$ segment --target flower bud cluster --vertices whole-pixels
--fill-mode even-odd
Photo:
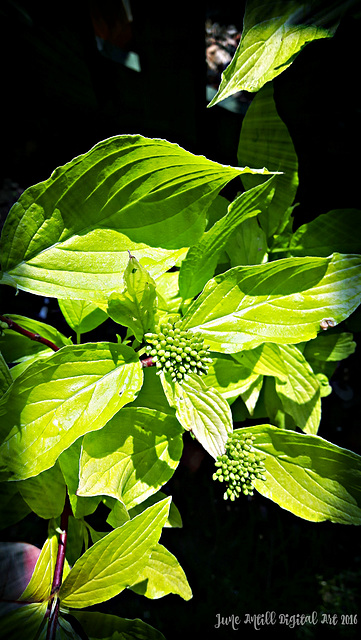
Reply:
[[[162,326],[160,334],[145,334],[145,339],[151,344],[146,346],[146,351],[152,358],[155,363],[159,373],[163,370],[171,375],[172,380],[180,383],[188,378],[188,373],[194,373],[200,375],[207,373],[209,363],[213,362],[209,355],[209,348],[204,346],[202,335],[193,333],[188,330],[181,330],[181,322],[179,321],[174,324],[168,323]]]
[[[246,495],[253,495],[253,483],[255,479],[266,480],[265,473],[265,466],[263,461],[266,457],[261,457],[254,449],[252,445],[255,438],[253,435],[240,434],[239,432],[233,432],[229,437],[226,444],[226,453],[218,457],[215,463],[217,470],[213,475],[213,480],[218,480],[226,483],[227,487],[223,497],[234,501],[242,493]]]

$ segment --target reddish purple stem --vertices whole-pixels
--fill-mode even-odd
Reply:
[[[4,316],[0,315],[0,321],[4,322],[8,325],[9,329],[16,331],[20,334],[25,336],[34,341],[36,341],[50,348],[54,351],[58,351],[59,347],[49,340],[40,336],[40,335],[27,330],[22,327],[15,322],[11,319]]]

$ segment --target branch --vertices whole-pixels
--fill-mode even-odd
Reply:
[[[22,327],[15,322],[11,319],[4,316],[0,315],[0,321],[6,323],[9,329],[13,330],[20,334],[25,336],[34,341],[41,343],[50,348],[54,351],[58,351],[59,347],[49,340],[40,336],[40,335],[27,330]]]
[[[155,365],[155,363],[152,357],[153,356],[148,356],[144,358],[140,358],[140,362],[142,367],[150,367]]]
[[[59,536],[57,556],[55,567],[51,592],[51,597],[48,604],[47,614],[48,616],[48,624],[46,640],[54,640],[56,636],[56,630],[58,618],[60,602],[57,594],[60,588],[62,581],[68,532],[68,525],[69,517],[72,513],[69,497],[67,492],[64,508],[61,515],[60,526],[61,532]],[[56,599],[55,606],[53,607],[55,597]]]

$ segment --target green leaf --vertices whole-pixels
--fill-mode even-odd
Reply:
[[[191,298],[198,294],[209,279],[213,276],[220,254],[235,231],[243,222],[255,216],[266,209],[274,191],[274,175],[266,182],[240,195],[229,205],[226,215],[216,222],[209,230],[204,233],[199,242],[191,247],[182,263],[179,278],[179,287],[180,295],[185,299]]]
[[[281,345],[266,343],[252,350],[248,350],[233,356],[238,360],[260,375],[272,376],[276,378],[276,391],[281,401],[284,411],[292,417],[298,427],[307,433],[317,433],[321,417],[321,405],[320,384],[310,365],[300,351],[293,345]]]
[[[84,437],[80,465],[80,480],[77,494],[81,496],[108,495],[121,501],[129,509],[160,489],[162,485],[170,479],[178,465],[182,450],[182,430],[174,417],[148,408],[130,408],[126,407],[109,421],[105,427],[95,435],[90,433]]]
[[[242,124],[237,157],[241,165],[246,157],[248,162],[253,166],[266,166],[283,173],[274,177],[273,182],[273,191],[268,207],[263,209],[258,217],[259,222],[268,239],[279,231],[295,198],[298,186],[298,160],[291,137],[286,126],[278,114],[273,95],[273,84],[267,84],[254,98],[247,112]],[[259,176],[243,175],[242,180],[244,187],[248,190],[264,182],[264,178]],[[344,253],[352,253],[348,251]]]
[[[253,373],[250,367],[245,366],[245,363],[236,361],[233,357],[225,355],[220,355],[212,358],[213,362],[209,366],[208,373],[202,378],[207,387],[211,387],[215,389],[226,399],[231,400],[237,397],[249,389],[259,377],[258,373]]]
[[[336,362],[345,359],[354,353],[356,348],[356,343],[353,339],[353,333],[341,332],[343,333],[325,334],[323,333],[318,335],[316,339],[306,344],[305,347],[304,354],[307,359],[313,359],[330,362]]]
[[[165,640],[163,634],[141,620],[137,619],[133,620],[121,618],[117,616],[95,612],[90,612],[74,611],[72,613],[80,623],[90,640]]]
[[[222,75],[221,82],[217,93],[208,106],[212,106],[241,90],[256,92],[265,84],[287,69],[304,46],[308,43],[321,38],[331,37],[336,29],[339,19],[343,12],[343,7],[337,3],[330,3],[325,9],[322,0],[309,3],[298,1],[281,1],[260,4],[257,0],[248,0],[245,14],[241,41],[231,62]]]
[[[46,519],[56,518],[62,513],[65,501],[66,487],[59,465],[55,464],[53,467],[44,471],[38,475],[17,483],[20,493],[33,512],[34,512],[40,517]]]
[[[192,592],[184,572],[177,559],[163,545],[157,544],[152,551],[150,558],[136,584],[132,585],[131,589],[137,593],[151,599],[157,599],[165,596],[171,593],[179,595],[186,601],[192,599]]]
[[[3,329],[3,335],[0,335],[0,349],[7,363],[14,363],[20,360],[26,356],[32,356],[41,353],[51,352],[48,347],[16,332],[10,329]],[[14,314],[2,314],[18,324],[23,328],[44,338],[51,341],[60,348],[64,346],[73,344],[71,339],[66,337],[54,328],[44,323],[22,316]]]
[[[92,331],[107,320],[108,316],[105,311],[104,311],[92,303],[84,300],[59,300],[59,306],[64,317],[68,325],[79,335]]]
[[[115,322],[128,327],[133,331],[136,339],[141,343],[144,333],[154,330],[154,322],[156,295],[156,287],[155,282],[148,272],[138,261],[135,256],[129,255],[129,260],[124,273],[124,283],[126,288],[124,293],[118,293],[114,292],[109,298],[107,311],[109,315]]]
[[[252,218],[243,222],[228,241],[226,247],[226,251],[230,259],[231,267],[242,265],[248,265],[259,264],[267,262],[268,255],[268,251],[266,235],[259,225],[257,218]]]
[[[26,638],[26,640],[35,640],[35,639],[42,624],[47,610],[47,602],[40,603],[27,604],[16,609],[5,615],[0,618],[1,634],[2,638],[9,640],[19,640],[19,638]]]
[[[49,179],[26,190],[11,210],[5,222],[2,235],[2,267],[6,280],[10,275],[21,289],[42,295],[68,299],[72,298],[105,304],[111,292],[119,290],[119,284],[128,261],[128,250],[136,256],[154,279],[173,266],[184,253],[185,248],[198,241],[205,228],[207,210],[219,191],[232,179],[253,169],[230,167],[213,162],[202,156],[195,156],[176,145],[163,140],[146,138],[138,135],[123,135],[102,141],[85,154],[55,170]],[[256,172],[268,173],[263,169]]]
[[[100,428],[125,404],[133,400],[142,385],[142,370],[138,357],[131,348],[120,344],[100,343],[65,347],[45,360],[40,360],[31,365],[14,382],[12,386],[0,401],[1,433],[3,442],[0,448],[0,465],[14,474],[13,479],[27,479],[53,466],[58,456],[83,434]]]
[[[75,564],[64,581],[59,592],[59,597],[63,606],[81,608],[105,601],[120,593],[123,589],[137,581],[147,563],[153,548],[158,541],[169,510],[170,497],[150,507],[137,517],[111,532],[88,549]]]
[[[361,210],[355,209],[338,209],[319,216],[310,222],[299,227],[296,232],[292,235],[289,248],[292,254],[298,256],[311,256],[315,255],[322,256],[327,256],[336,251],[343,253],[361,253]]]
[[[130,518],[133,518],[141,513],[146,509],[153,504],[162,500],[167,497],[166,494],[161,491],[159,491],[152,495],[145,500],[141,503],[133,507],[129,510],[129,514]],[[164,525],[164,528],[183,528],[182,519],[180,513],[178,509],[172,500],[170,508],[168,517]]]
[[[58,541],[57,536],[54,531],[47,539],[44,544],[36,564],[30,581],[26,588],[19,599],[20,601],[37,602],[47,601],[50,597],[58,549]]]
[[[210,455],[215,459],[225,451],[225,444],[233,428],[231,411],[228,403],[216,389],[207,386],[197,374],[189,374],[189,381],[184,381],[180,384],[172,381],[162,372],[160,376],[165,393],[171,406],[176,409],[176,416],[183,428],[190,431]]]
[[[315,435],[306,435],[266,425],[257,426],[240,430],[255,435],[253,446],[257,452],[265,456],[266,481],[255,480],[254,487],[262,494],[299,517],[316,522],[327,520],[344,524],[361,524],[361,457],[350,451],[339,447]]]
[[[133,402],[128,405],[129,408],[134,407],[145,407],[175,416],[175,411],[170,406],[164,394],[162,386],[159,377],[156,372],[157,371],[155,367],[145,367],[143,370],[144,380],[143,385],[139,393]]]
[[[361,256],[336,254],[327,258],[288,258],[261,265],[233,268],[209,281],[203,291],[187,310],[182,323],[182,329],[191,329],[201,333],[211,350],[227,353],[233,353],[245,348],[252,348],[260,343],[269,341],[280,344],[297,343],[316,337],[323,319],[333,319],[337,324],[349,316],[359,305],[361,298]]]
[[[101,499],[101,496],[91,497],[81,497],[77,495],[77,491],[79,482],[79,470],[81,451],[83,438],[78,438],[71,446],[60,454],[59,459],[59,464],[66,483],[73,515],[77,518],[82,518],[93,513],[96,509]]]
[[[23,499],[18,491],[18,487],[16,483],[2,482],[0,484],[0,530],[7,528],[20,521],[31,512],[31,509]]]
[[[4,395],[11,385],[13,380],[9,369],[3,356],[0,351],[0,397]]]

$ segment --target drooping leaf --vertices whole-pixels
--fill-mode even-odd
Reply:
[[[355,209],[338,209],[318,216],[314,220],[299,227],[296,232],[292,235],[289,247],[292,255],[299,256],[327,256],[336,251],[343,253],[361,253],[361,210]]]
[[[17,486],[24,501],[28,504],[32,511],[42,518],[47,519],[56,518],[62,513],[65,501],[66,487],[59,465],[55,464],[54,466],[33,477],[24,480],[17,483]]]
[[[154,318],[156,307],[156,286],[155,282],[148,272],[138,261],[135,256],[130,255],[128,263],[124,273],[124,283],[126,288],[123,293],[113,292],[109,298],[107,312],[112,319],[122,325],[130,328],[134,333],[136,339],[141,343],[144,333],[154,330]]]
[[[27,479],[53,466],[58,456],[84,433],[99,429],[125,404],[133,400],[142,385],[142,370],[137,354],[129,347],[120,344],[100,343],[65,347],[45,360],[37,361],[15,380],[12,386],[0,401],[0,407],[2,444],[0,448],[0,466],[14,474],[12,479]]]
[[[104,311],[91,302],[83,300],[59,300],[59,306],[64,317],[69,326],[79,335],[92,331],[107,320],[108,316],[105,311]]]
[[[19,638],[25,638],[28,640],[36,640],[38,632],[43,622],[47,607],[47,602],[42,602],[38,603],[27,604],[8,613],[0,618],[1,637],[5,640],[19,640]]]
[[[63,605],[67,607],[83,608],[110,599],[138,579],[147,563],[153,548],[158,541],[163,526],[168,514],[170,503],[170,497],[150,507],[141,514],[110,533],[100,540],[87,550],[75,564],[64,581],[59,592],[59,597]]]
[[[127,408],[115,415],[95,437],[90,433],[84,436],[80,464],[80,480],[77,494],[81,496],[108,495],[120,500],[129,509],[160,489],[163,484],[169,480],[178,465],[182,450],[182,430],[175,417],[147,408]]]
[[[177,559],[163,545],[157,544],[152,551],[149,561],[138,579],[137,583],[131,586],[132,590],[151,599],[158,599],[170,593],[177,594],[186,601],[192,599],[192,592],[184,572]]]
[[[322,0],[307,3],[293,0],[284,2],[260,3],[255,0],[248,0],[245,14],[241,41],[231,62],[222,75],[222,79],[217,93],[209,105],[212,106],[241,90],[252,92],[258,91],[262,86],[284,71],[292,62],[306,44],[315,40],[332,36],[345,9],[344,3],[331,2],[327,4]]]
[[[323,319],[331,319],[337,324],[349,316],[357,307],[361,300],[361,256],[335,254],[327,258],[288,258],[265,264],[247,267],[236,267],[210,280],[203,291],[187,310],[182,323],[182,329],[192,329],[201,333],[211,350],[227,353],[233,353],[245,348],[252,348],[263,342],[272,342],[280,344],[297,343],[316,337]]]
[[[273,86],[271,82],[260,90],[253,100],[247,112],[242,124],[237,156],[240,165],[245,159],[254,166],[266,166],[283,173],[274,177],[273,182],[273,193],[268,206],[262,210],[258,216],[259,222],[267,238],[271,238],[274,234],[278,233],[288,215],[288,211],[294,201],[298,185],[298,160],[291,137],[286,126],[278,114],[273,95]],[[249,176],[243,175],[242,180],[244,187],[248,190],[265,181],[261,176]]]
[[[101,499],[101,496],[89,497],[81,497],[77,495],[77,491],[79,483],[79,470],[82,442],[82,438],[81,437],[59,455],[59,464],[67,486],[72,512],[76,518],[82,518],[93,513],[96,509]]]
[[[254,372],[263,375],[276,377],[276,390],[285,412],[292,416],[297,426],[307,433],[317,433],[321,417],[321,402],[320,383],[308,362],[296,346],[292,345],[281,345],[266,343],[252,350],[247,350],[233,356]]]
[[[260,493],[301,518],[318,522],[325,520],[346,524],[361,524],[361,457],[351,451],[339,447],[315,435],[308,435],[280,429],[267,425],[259,425],[242,430],[255,436],[253,447],[265,457],[264,463],[266,467],[266,481],[255,480],[254,485]]]
[[[205,228],[207,210],[221,188],[234,178],[253,169],[230,167],[213,162],[201,156],[195,156],[176,145],[163,140],[146,138],[138,135],[126,135],[110,138],[99,143],[87,153],[56,169],[48,180],[26,190],[11,210],[5,222],[2,235],[2,267],[4,284],[11,277],[21,289],[42,295],[86,300],[105,304],[112,291],[117,291],[128,260],[128,250],[135,255],[152,277],[156,278],[173,266],[184,253],[185,248],[198,241]]]
[[[29,583],[19,599],[20,601],[31,602],[39,602],[46,601],[50,598],[58,547],[58,541],[56,533],[52,532],[47,539],[44,544],[34,569],[33,574]]]
[[[266,210],[273,193],[275,175],[266,182],[240,195],[229,205],[226,215],[217,221],[209,230],[205,231],[198,243],[191,247],[182,263],[179,278],[179,285],[180,295],[185,299],[191,298],[198,294],[209,279],[213,276],[217,263],[220,254],[235,231],[243,222]]]
[[[175,408],[177,417],[183,428],[192,432],[195,437],[209,454],[215,458],[224,453],[226,441],[233,428],[231,411],[228,403],[216,389],[207,386],[197,374],[189,374],[189,381],[180,383],[174,382],[162,372],[160,376],[165,393],[171,406]]]
[[[134,620],[121,618],[117,616],[103,613],[85,611],[75,611],[71,613],[77,618],[90,640],[165,640],[164,635],[138,618]]]

